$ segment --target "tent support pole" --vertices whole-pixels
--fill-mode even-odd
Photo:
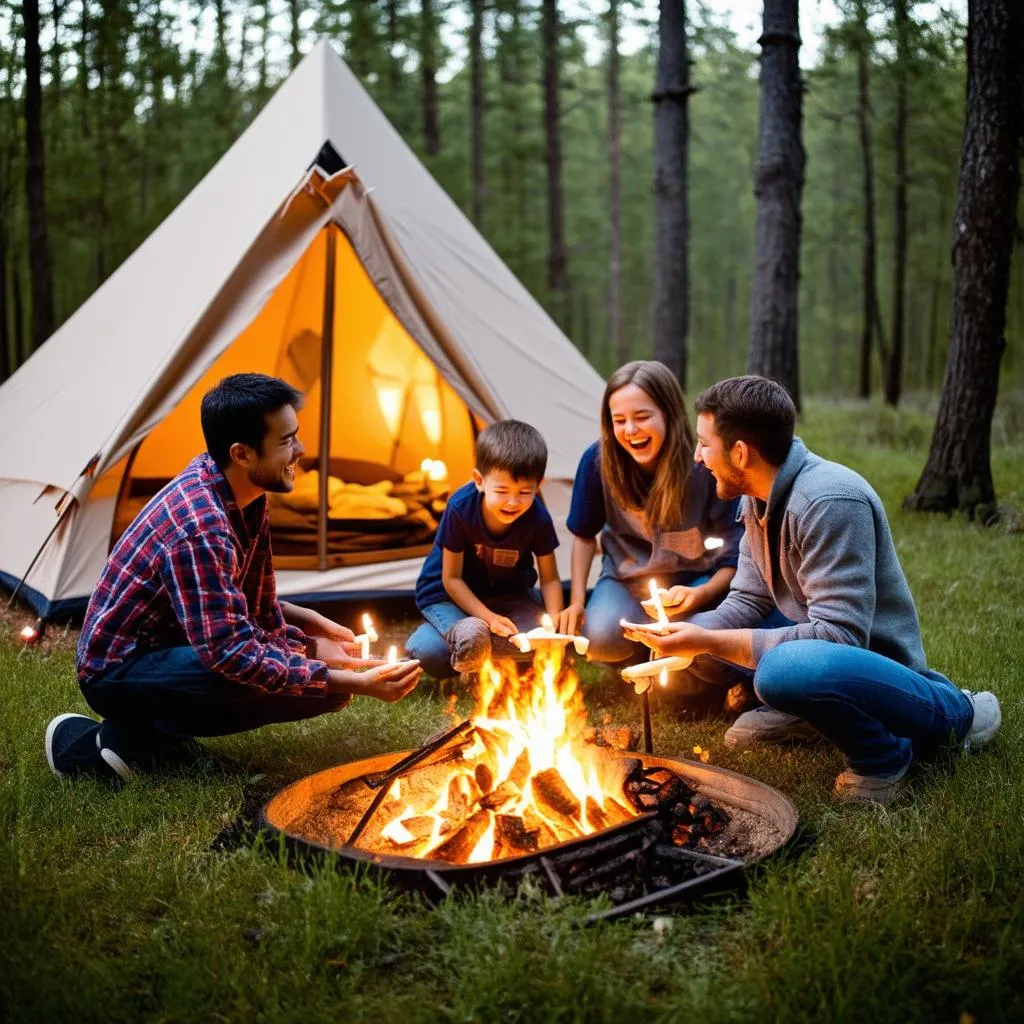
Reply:
[[[327,227],[322,335],[321,370],[321,405],[319,447],[319,491],[318,514],[318,570],[324,571],[328,570],[328,509],[331,429],[331,402],[333,386],[333,337],[335,294],[335,249],[336,241],[334,224],[329,223]]]

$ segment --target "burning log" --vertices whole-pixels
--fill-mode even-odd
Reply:
[[[681,803],[672,809],[671,839],[673,844],[678,847],[694,848],[706,837],[722,831],[731,821],[729,814],[702,795],[694,794],[688,804]]]
[[[592,796],[588,796],[586,804],[586,814],[587,822],[595,829],[604,829],[609,827],[610,822],[608,816]]]
[[[581,812],[580,802],[568,787],[557,768],[551,767],[533,776],[531,781],[535,799],[539,806],[548,816],[578,819]]]
[[[575,830],[563,829],[558,829],[550,823],[542,818],[531,807],[527,807],[523,814],[524,826],[529,831],[536,831],[538,835],[538,843],[540,848],[545,848],[573,837]]]
[[[531,830],[527,829],[523,818],[519,816],[498,814],[496,818],[495,849],[496,856],[506,856],[535,851],[538,849],[539,829]]]
[[[489,794],[494,787],[494,775],[492,769],[485,763],[481,762],[476,764],[474,771],[475,780],[482,794]]]
[[[442,860],[450,863],[465,863],[489,826],[491,817],[490,811],[480,810],[471,816],[443,842],[426,856],[432,859]]]
[[[424,815],[416,815],[401,820],[395,819],[381,830],[381,836],[399,847],[409,846],[429,838],[433,830],[434,819],[430,816]]]
[[[529,754],[528,750],[524,749],[517,758],[512,767],[508,776],[508,780],[514,784],[520,790],[524,789],[527,782],[530,777],[531,768]]]
[[[484,795],[479,802],[482,807],[494,810],[498,810],[521,795],[521,790],[507,779],[497,787]]]
[[[638,729],[628,726],[603,725],[586,729],[583,735],[584,741],[600,747],[629,751],[634,751],[638,748],[640,740],[640,733]]]
[[[680,802],[689,801],[693,795],[693,791],[676,773],[664,768],[646,769],[642,767],[630,774],[623,786],[624,793],[634,807],[641,812],[669,807]]]

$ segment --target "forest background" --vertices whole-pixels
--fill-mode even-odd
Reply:
[[[657,9],[652,3],[531,0],[264,0],[54,0],[40,9],[28,3],[0,5],[0,377],[8,375],[117,268],[225,152],[316,37],[329,37],[410,146],[518,276],[603,375],[624,359],[652,355],[651,297],[654,269],[653,106],[658,54]],[[799,322],[800,385],[804,394],[863,395],[865,160],[870,161],[878,307],[874,328],[884,339],[893,324],[897,161],[897,76],[906,82],[907,234],[901,393],[938,392],[949,343],[953,273],[950,252],[963,129],[966,61],[964,9],[910,4],[904,57],[897,61],[892,5],[866,0],[839,0],[830,24],[803,54],[803,142],[807,154],[800,263]],[[690,72],[689,126],[689,390],[745,369],[754,254],[755,201],[752,189],[758,125],[758,48],[752,39],[741,42],[721,4],[687,4]],[[40,42],[46,226],[53,269],[52,317],[33,318],[26,188],[25,39],[33,35]],[[1000,390],[1021,387],[1020,339],[1024,329],[1024,269],[1017,245],[1011,276]],[[617,216],[610,212],[612,57],[621,123],[621,201]],[[554,123],[544,94],[554,9],[559,109]],[[550,133],[560,144],[561,224],[552,223]],[[883,362],[872,354],[870,388],[880,387]],[[561,277],[551,269],[554,244],[562,253]],[[609,225],[621,222],[621,238],[614,244]]]

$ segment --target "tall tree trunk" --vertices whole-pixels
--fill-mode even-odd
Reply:
[[[441,148],[438,112],[438,97],[436,77],[437,71],[437,31],[432,0],[421,0],[420,47],[420,60],[423,95],[423,118],[425,147],[428,155],[435,156],[439,154]]]
[[[896,407],[901,396],[903,368],[905,299],[907,264],[907,148],[906,144],[908,95],[908,0],[893,0],[894,24],[896,31],[896,101],[894,139],[895,161],[895,187],[894,206],[895,222],[891,344],[886,365],[884,388],[885,402]]]
[[[302,56],[300,48],[301,36],[299,22],[303,9],[302,0],[288,0],[289,21],[290,31],[289,42],[290,46],[289,61],[289,69],[294,69],[300,61]]]
[[[259,47],[259,58],[257,64],[257,99],[260,104],[266,99],[268,87],[268,51],[270,43],[270,27],[271,23],[270,0],[263,0],[260,9],[260,15],[257,22],[260,40]]]
[[[914,491],[903,503],[910,509],[947,512],[957,509],[986,520],[995,515],[996,501],[990,461],[991,425],[997,394],[1000,359],[1005,346],[1004,331],[1020,181],[1020,146],[1024,128],[1024,7],[1016,0],[968,0],[966,117],[954,231],[953,258],[955,281],[950,350],[936,424],[926,465]]]
[[[754,192],[757,202],[755,242],[756,260],[751,302],[748,372],[773,378],[785,386],[799,407],[798,334],[798,297],[801,220],[801,197],[804,180],[805,154],[801,138],[802,86],[799,67],[798,0],[765,0],[761,56],[758,154],[754,177]]]
[[[858,394],[863,399],[869,398],[871,393],[871,365],[874,333],[880,320],[877,284],[877,246],[875,220],[874,172],[871,138],[869,86],[869,52],[870,42],[866,6],[862,2],[857,5],[858,124],[862,166],[863,218],[862,258],[862,312]],[[884,344],[879,331],[880,350]]]
[[[483,224],[485,193],[484,174],[484,125],[485,107],[482,42],[484,0],[470,0],[471,20],[469,41],[470,47],[471,99],[471,154],[473,187],[472,192],[472,214],[474,222],[478,227]]]
[[[659,49],[657,86],[652,98],[655,105],[654,175],[653,180],[655,231],[652,304],[653,357],[670,367],[685,390],[687,378],[687,345],[689,314],[687,173],[688,169],[688,102],[692,89],[690,83],[684,0],[659,0]]]
[[[607,70],[608,85],[609,231],[609,271],[607,305],[607,342],[612,361],[619,365],[628,361],[628,345],[622,331],[622,237],[621,214],[621,124],[620,61],[619,47],[620,43],[619,0],[610,0],[608,11],[608,47]]]
[[[15,364],[10,351],[10,318],[8,304],[7,234],[4,205],[7,197],[0,193],[0,383],[11,375]],[[0,180],[0,190],[5,184]]]
[[[845,184],[845,165],[841,145],[843,133],[841,117],[834,117],[835,133],[832,157],[833,161],[832,228],[829,249],[829,314],[830,326],[829,373],[832,391],[842,392],[841,352],[843,345],[840,308],[843,290],[841,278],[840,259],[843,243],[843,211]]]
[[[725,376],[731,375],[738,340],[737,319],[738,284],[735,273],[729,272],[725,282],[724,295],[723,339]]]
[[[27,360],[31,354],[31,338],[25,334],[25,319],[19,254],[13,250],[11,255],[12,271],[12,296],[14,359],[19,365]]]
[[[561,138],[559,24],[557,0],[543,0],[542,11],[543,82],[546,149],[548,216],[548,283],[557,317],[564,324],[568,314],[567,257],[564,236],[564,200],[563,196]]]
[[[25,183],[29,226],[29,253],[32,301],[32,325],[31,338],[33,347],[38,348],[52,334],[54,323],[53,276],[48,236],[45,191],[45,165],[41,75],[41,54],[39,41],[40,21],[38,0],[23,0],[22,13],[25,38],[25,121],[27,162]]]

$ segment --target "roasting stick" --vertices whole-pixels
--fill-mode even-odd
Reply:
[[[362,780],[368,787],[377,789],[373,799],[350,835],[346,845],[353,845],[363,832],[387,795],[390,788],[388,784],[407,772],[420,762],[442,748],[455,738],[473,726],[472,720],[465,720],[447,731],[436,739],[407,755],[381,776],[367,777]]]
[[[650,694],[651,688],[649,685],[643,692],[641,699],[642,701],[642,719],[644,752],[648,754],[653,754],[652,724],[650,702]],[[649,652],[649,662],[655,658],[655,652],[652,648]]]
[[[650,696],[651,685],[649,682],[642,692],[642,720],[644,752],[648,754],[653,754],[652,721],[651,717]],[[649,583],[649,590],[657,615],[657,628],[662,629],[668,626],[669,620],[662,603],[656,580],[652,579]],[[653,648],[649,650],[648,662],[656,661],[656,652]],[[623,677],[629,679],[623,671]]]

